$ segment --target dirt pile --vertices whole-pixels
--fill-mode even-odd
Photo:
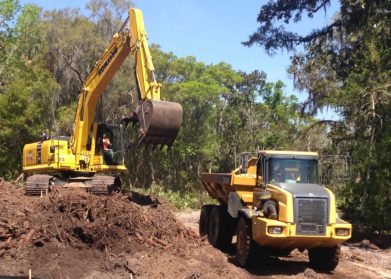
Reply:
[[[23,194],[23,188],[0,181],[0,277],[5,276],[26,276],[30,268],[34,278],[136,278],[209,278],[296,278],[300,279],[309,278],[321,279],[338,278],[391,278],[391,254],[389,249],[383,250],[367,240],[347,244],[342,247],[343,255],[339,265],[336,270],[330,273],[320,273],[309,267],[307,253],[294,250],[289,257],[273,257],[261,260],[256,267],[246,270],[237,267],[233,251],[225,254],[209,245],[206,240],[198,237],[197,232],[199,212],[178,212],[169,204],[153,196],[135,193],[119,194],[108,197],[91,195],[83,191],[62,189],[46,197],[28,197]]]
[[[1,187],[0,204],[0,262],[25,260],[26,266],[19,270],[11,270],[12,274],[18,273],[22,274],[32,266],[39,274],[55,269],[53,258],[58,258],[57,263],[63,268],[62,262],[75,266],[76,274],[69,270],[64,271],[74,275],[69,278],[81,277],[83,270],[96,269],[118,274],[128,274],[133,272],[124,255],[155,251],[165,250],[177,245],[182,242],[187,246],[200,246],[200,241],[195,232],[181,224],[176,218],[170,205],[152,196],[135,193],[123,194],[117,194],[110,196],[95,196],[80,190],[70,190],[62,189],[42,198],[24,196],[22,188],[5,182]],[[95,259],[87,262],[85,257]],[[2,275],[2,270],[0,265],[0,275]]]

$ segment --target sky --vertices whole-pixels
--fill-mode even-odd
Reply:
[[[246,47],[241,44],[259,27],[256,19],[261,7],[268,0],[133,0],[134,5],[142,10],[149,43],[159,44],[164,52],[172,52],[179,57],[190,56],[195,56],[197,60],[209,64],[216,64],[220,62],[231,64],[234,69],[249,72],[256,70],[263,70],[267,75],[267,80],[274,82],[282,80],[286,86],[284,91],[288,95],[295,94],[302,102],[306,97],[306,92],[298,92],[293,89],[293,81],[286,72],[290,62],[288,53],[282,51],[270,58],[260,46]],[[327,13],[321,11],[317,17],[311,20],[306,19],[298,25],[293,26],[292,30],[304,34],[316,28],[323,26],[329,22],[336,10],[337,4],[332,2],[331,6]],[[87,14],[85,7],[89,0],[21,0],[21,4],[35,3],[47,10],[69,7],[79,8]],[[332,111],[326,111],[322,114],[318,114],[319,119],[334,118]]]

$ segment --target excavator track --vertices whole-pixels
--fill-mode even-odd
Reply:
[[[35,196],[39,196],[44,195],[51,191],[55,177],[50,175],[40,175],[36,174],[38,175],[33,175],[27,178],[25,188],[25,193],[26,195]]]
[[[91,188],[89,188],[89,190],[92,194],[101,195],[108,195],[115,192],[119,192],[121,189],[122,183],[120,177],[108,176],[100,176],[100,175],[94,177],[91,182]]]

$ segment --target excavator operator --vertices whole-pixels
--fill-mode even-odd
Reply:
[[[103,145],[103,149],[104,155],[106,159],[106,160],[111,161],[113,160],[113,154],[112,145],[109,138],[108,137],[106,133],[104,133],[103,136],[103,141],[102,139]]]

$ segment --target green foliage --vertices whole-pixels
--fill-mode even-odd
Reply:
[[[51,109],[51,93],[59,88],[48,71],[38,66],[34,65],[25,67],[23,72],[18,73],[7,87],[4,93],[0,95],[0,143],[2,147],[0,155],[0,176],[12,176],[20,168],[23,145],[26,143],[32,142],[38,138],[40,133],[49,127],[49,116]]]
[[[41,8],[34,5],[26,5],[22,7],[20,15],[18,17],[17,22],[15,26],[16,39],[17,39],[15,43],[18,47],[17,53],[25,60],[29,61],[41,53],[44,44],[43,31],[43,24],[41,18]]]
[[[9,24],[1,33],[4,40],[4,54],[0,56],[2,63],[0,67],[0,141],[2,147],[0,154],[0,176],[13,177],[20,169],[23,144],[36,140],[42,131],[51,127],[54,116],[53,95],[58,89],[58,85],[53,78],[52,74],[46,69],[42,51],[43,41],[40,8],[33,5],[26,5],[20,8],[18,1],[5,1],[0,4],[2,20],[7,21],[12,20],[20,9],[15,24]]]
[[[187,192],[175,191],[159,185],[153,184],[149,189],[132,187],[131,186],[130,191],[135,191],[140,192],[146,194],[153,194],[159,197],[161,197],[168,201],[172,205],[179,209],[199,209],[205,204],[215,204],[216,202],[204,192],[197,191]]]
[[[19,0],[2,0],[0,3],[0,32],[2,32],[6,31],[9,27],[10,22],[13,20],[16,14],[20,8]]]

